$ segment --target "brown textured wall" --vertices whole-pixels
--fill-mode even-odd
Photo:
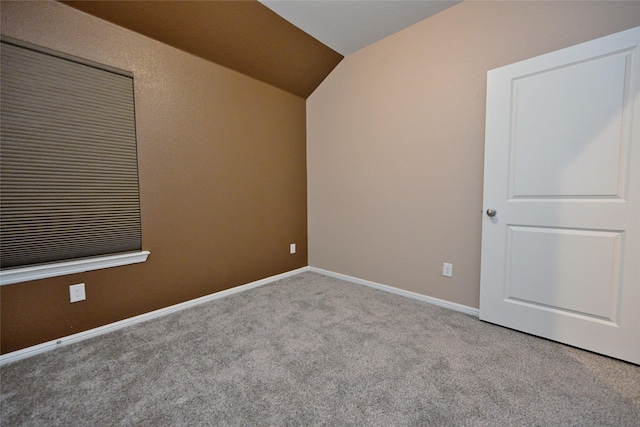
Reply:
[[[486,82],[488,70],[595,38],[640,25],[640,2],[520,1],[504,2],[466,1],[346,57],[307,100],[307,146],[309,233],[309,265],[318,267],[477,308],[479,301]],[[453,278],[446,278],[441,275],[443,262],[453,262]]]
[[[1,286],[1,352],[6,353],[307,265],[305,134],[305,101],[301,98],[55,2],[2,2],[1,34],[133,72],[135,88],[143,237],[143,249],[152,252],[146,263],[5,286]],[[68,285],[86,283],[87,301],[69,304]],[[289,242],[298,246],[297,254],[289,255]]]

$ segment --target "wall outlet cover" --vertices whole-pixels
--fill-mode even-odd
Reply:
[[[86,299],[85,286],[84,282],[83,283],[77,284],[69,286],[70,300],[71,303],[81,301]]]
[[[452,268],[453,268],[451,263],[445,263],[447,262],[443,263],[442,275],[446,277],[452,277]]]

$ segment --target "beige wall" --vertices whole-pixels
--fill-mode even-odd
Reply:
[[[301,98],[60,4],[51,2],[2,2],[1,31],[5,35],[129,71],[134,73],[141,196],[143,249],[152,252],[146,263],[1,287],[1,345],[4,353],[64,336],[307,265],[305,135],[305,101]],[[68,285],[86,282],[87,301],[70,304]],[[289,256],[289,243],[297,243],[298,253]]]
[[[307,101],[307,141],[309,264],[314,266],[477,308],[479,304],[481,225],[486,74],[491,69],[632,27],[640,24],[640,2],[464,2],[345,58]],[[442,262],[453,262],[453,279],[441,277]]]

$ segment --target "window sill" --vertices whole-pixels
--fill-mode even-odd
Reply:
[[[145,262],[150,252],[148,251],[135,252],[89,258],[77,260],[12,269],[0,271],[0,285],[8,285],[27,281],[78,273],[106,268]]]

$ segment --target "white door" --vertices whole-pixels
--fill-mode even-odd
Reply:
[[[488,76],[484,188],[480,319],[635,363],[640,363],[640,27],[489,71]]]

